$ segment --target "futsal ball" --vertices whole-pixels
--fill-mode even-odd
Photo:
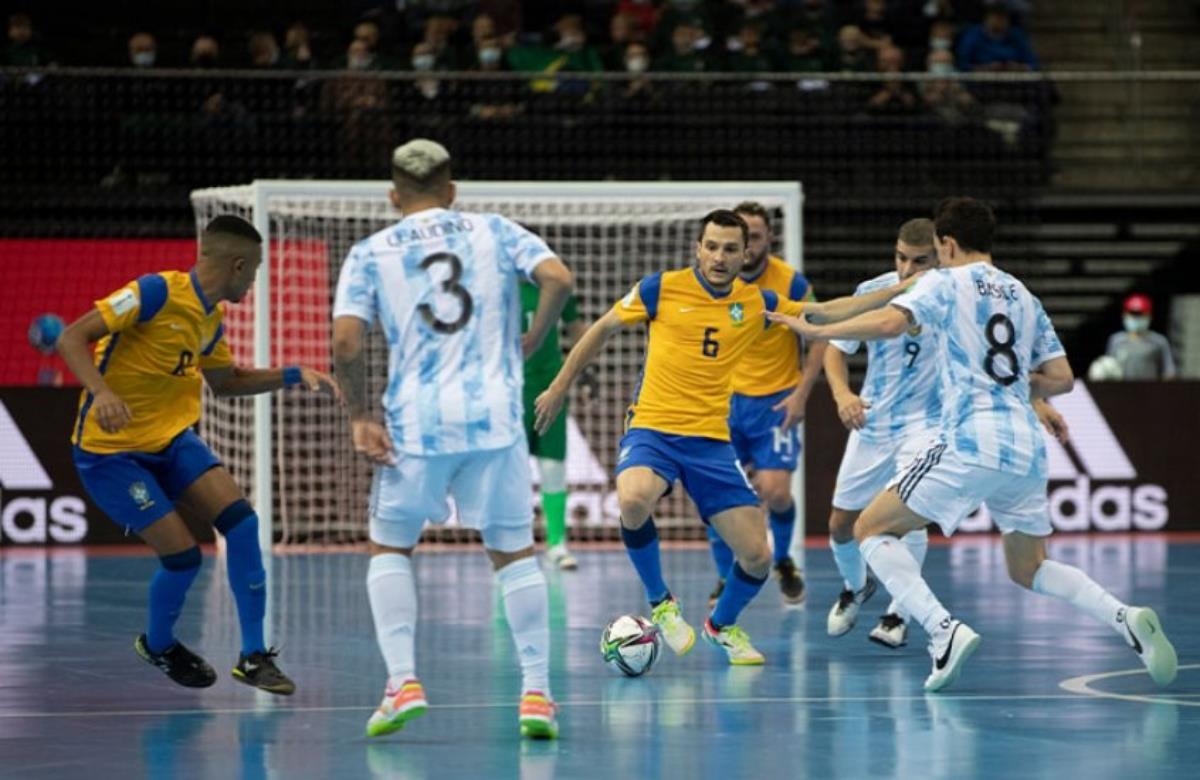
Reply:
[[[659,654],[661,641],[658,628],[648,620],[639,616],[623,615],[610,622],[603,632],[601,640],[601,650],[604,660],[628,676],[633,677],[640,676],[648,672],[654,664]]]
[[[1123,377],[1123,372],[1120,363],[1114,358],[1108,355],[1103,355],[1092,362],[1088,370],[1088,380],[1095,382],[1121,380]]]
[[[34,319],[29,327],[28,336],[30,342],[33,347],[44,354],[54,354],[55,346],[65,327],[62,319],[57,314],[42,314]]]

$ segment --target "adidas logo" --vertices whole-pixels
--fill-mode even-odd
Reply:
[[[47,542],[76,543],[83,541],[88,532],[87,505],[80,497],[71,495],[52,497],[41,495],[23,495],[28,492],[43,493],[55,488],[52,480],[5,405],[0,401],[0,542],[23,544],[42,544]],[[9,497],[14,491],[20,495]]]

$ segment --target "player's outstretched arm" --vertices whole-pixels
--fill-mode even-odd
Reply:
[[[1069,392],[1074,388],[1074,374],[1066,357],[1059,356],[1039,364],[1030,374],[1030,393],[1032,399],[1047,398]]]
[[[376,462],[390,465],[395,463],[394,447],[386,428],[372,419],[367,402],[367,381],[364,342],[367,323],[357,316],[346,316],[334,317],[333,353],[336,374],[341,383],[351,420],[353,444],[356,450]]]
[[[615,311],[610,310],[590,327],[572,349],[563,366],[551,384],[535,401],[535,429],[542,434],[557,417],[562,408],[568,393],[575,380],[602,350],[608,338],[622,327],[623,323]]]
[[[865,412],[871,405],[865,402],[850,388],[848,367],[844,353],[835,345],[830,345],[824,355],[824,369],[837,410],[839,418],[849,431],[860,429],[865,425]]]
[[[907,313],[898,307],[889,307],[864,313],[847,320],[824,324],[816,324],[803,317],[794,317],[776,312],[769,312],[765,315],[769,320],[786,326],[801,335],[809,339],[830,340],[834,339],[860,341],[875,340],[898,337],[912,326]]]
[[[539,349],[552,328],[557,327],[563,309],[571,293],[573,286],[573,276],[569,269],[557,258],[550,258],[538,264],[532,271],[532,279],[539,289],[538,305],[527,332],[522,336],[522,348],[524,356],[528,357]]]
[[[93,397],[92,411],[101,429],[107,433],[114,433],[125,427],[132,418],[131,409],[108,386],[93,361],[90,344],[108,335],[110,331],[98,309],[92,309],[68,326],[59,337],[56,348],[70,369]]]
[[[275,391],[289,386],[302,385],[314,392],[325,392],[333,396],[339,401],[343,400],[341,389],[335,379],[327,374],[307,367],[283,367],[256,369],[231,365],[223,367],[201,369],[205,380],[216,396],[243,396]]]
[[[920,272],[901,282],[883,289],[860,295],[847,296],[826,301],[806,303],[803,314],[810,323],[823,324],[840,322],[883,307],[896,297],[908,290],[924,272]]]

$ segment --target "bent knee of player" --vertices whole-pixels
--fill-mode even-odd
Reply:
[[[829,529],[831,537],[839,543],[844,543],[855,539],[855,522],[859,515],[859,512],[836,509],[831,510],[829,521]]]
[[[924,521],[918,522],[914,521],[915,516],[904,504],[894,490],[889,489],[879,494],[854,522],[853,533],[855,540],[860,543],[871,537],[886,534],[902,536],[909,531],[925,525]]]
[[[1018,585],[1032,591],[1034,578],[1039,565],[1026,560],[1019,560],[1007,559],[1006,564],[1008,573],[1011,580]]]
[[[755,576],[762,576],[769,572],[772,562],[772,554],[765,535],[761,541],[757,541],[752,545],[737,552],[737,560],[746,572]]]
[[[774,481],[765,481],[760,484],[758,492],[760,497],[767,505],[770,511],[778,513],[784,512],[793,506],[793,499],[789,483],[785,481],[781,483]]]
[[[630,530],[635,530],[645,524],[653,510],[654,502],[642,496],[619,497],[618,501],[620,512],[621,525]]]

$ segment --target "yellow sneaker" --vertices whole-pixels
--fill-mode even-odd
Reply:
[[[753,647],[747,634],[736,625],[723,626],[719,631],[715,629],[711,621],[706,619],[703,629],[704,638],[711,644],[725,650],[731,665],[748,666],[764,665],[765,657]]]
[[[694,629],[683,619],[680,608],[674,597],[669,597],[653,608],[651,615],[652,622],[659,627],[662,637],[675,653],[680,656],[684,655],[692,649],[695,639]]]

